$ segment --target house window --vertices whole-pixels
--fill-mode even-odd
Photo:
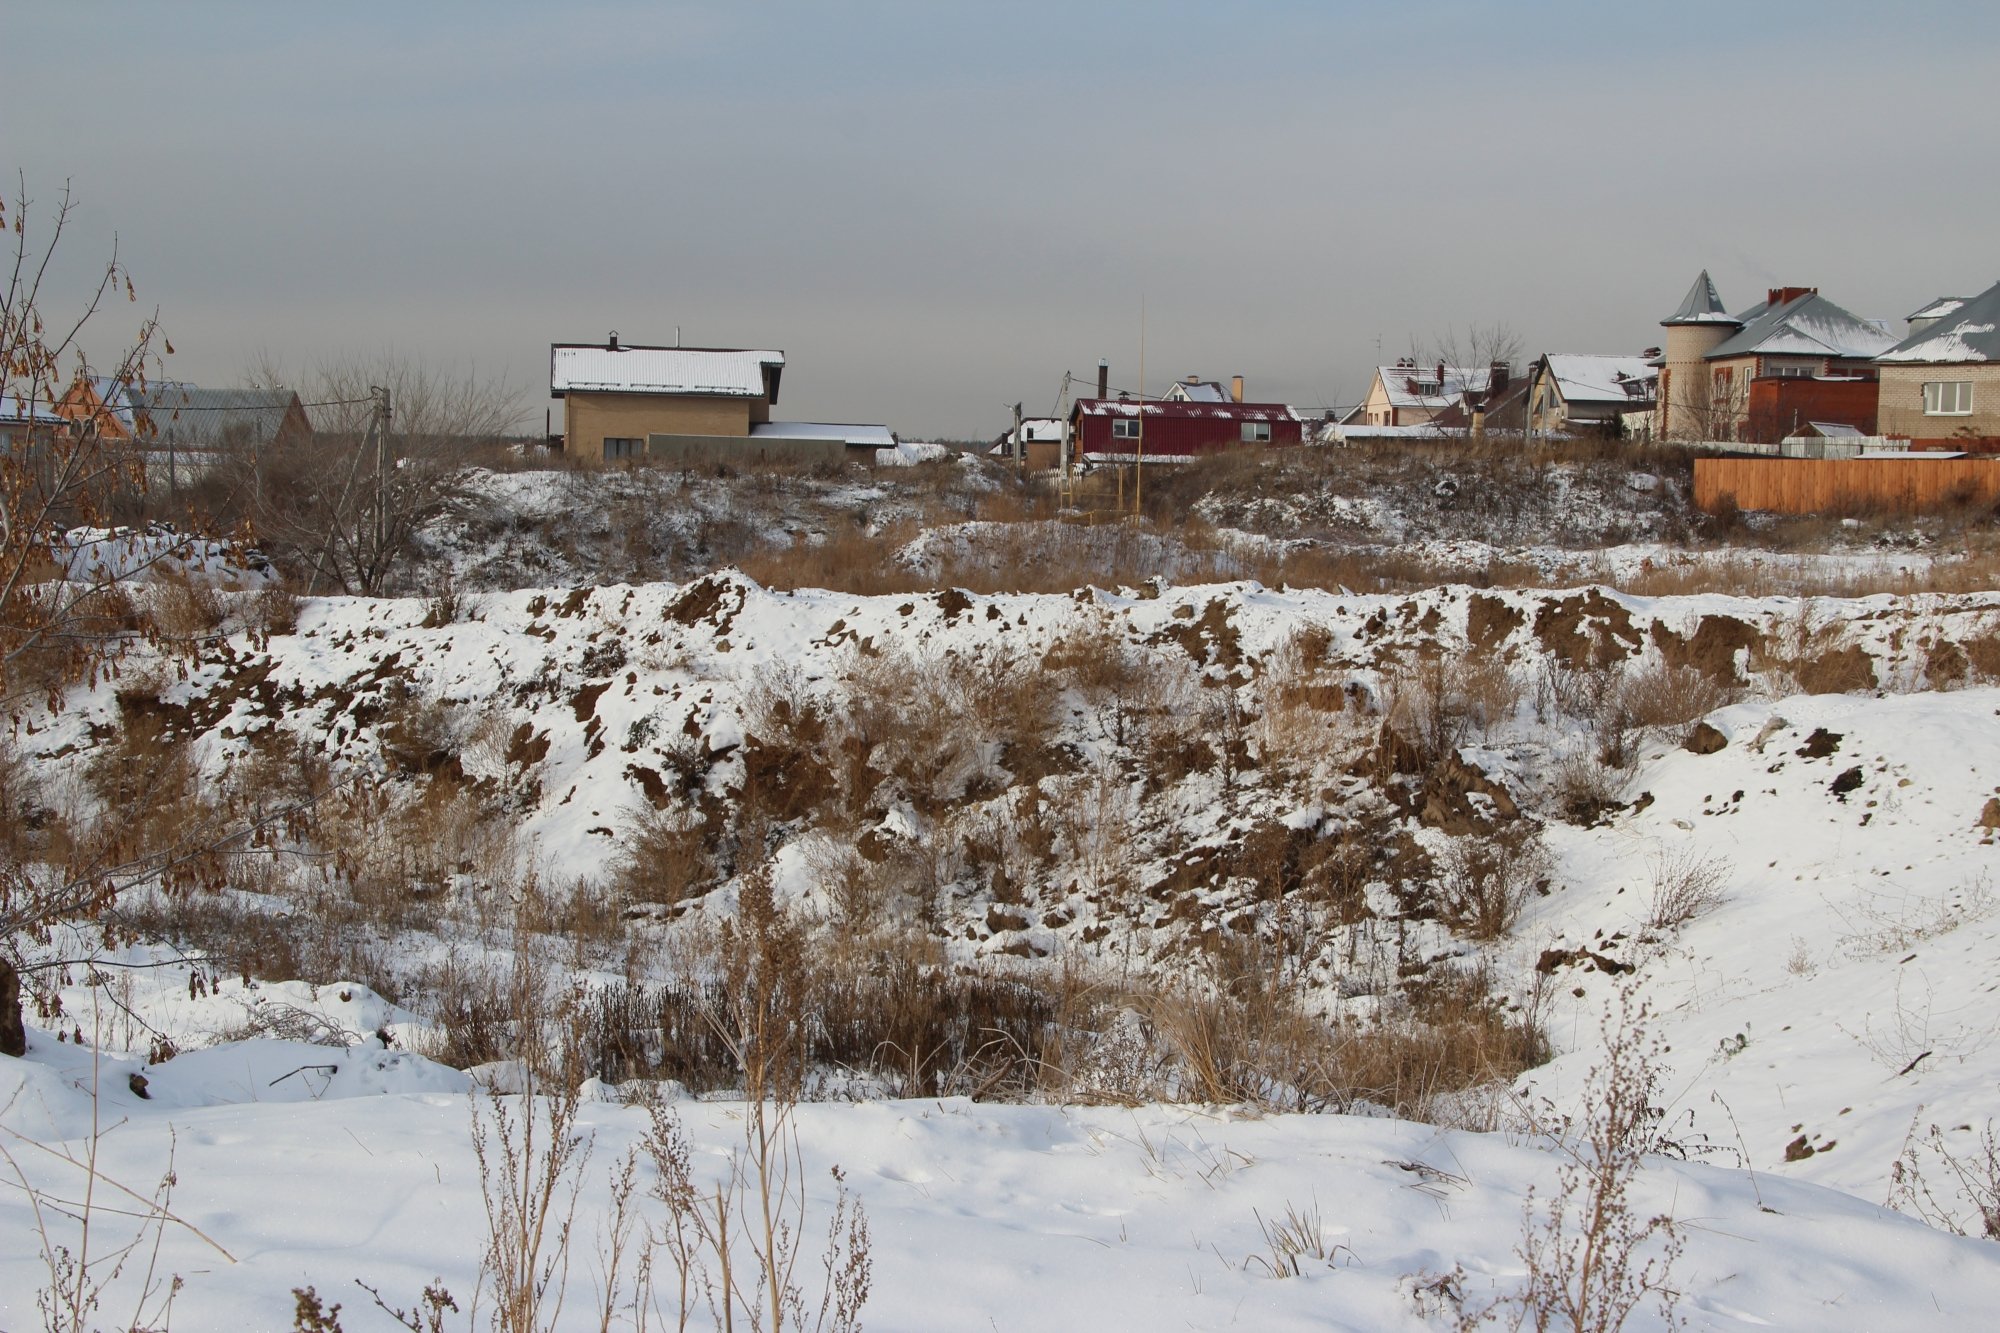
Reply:
[[[1767,372],[1774,377],[1787,378],[1811,378],[1814,374],[1814,369],[1811,365],[1791,364],[1782,364],[1769,367]]]
[[[1139,437],[1139,420],[1134,417],[1119,417],[1113,419],[1111,433],[1113,439],[1135,439]]]
[[[1924,415],[1970,415],[1972,411],[1972,384],[1969,380],[1948,382],[1927,382],[1923,384]]]
[[[1246,421],[1241,424],[1241,441],[1245,443],[1270,443],[1272,436],[1271,425],[1267,422]]]
[[[603,457],[605,461],[616,461],[640,457],[645,451],[645,439],[633,437],[605,437],[603,441]]]

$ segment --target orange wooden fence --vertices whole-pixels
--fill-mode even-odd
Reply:
[[[2000,500],[2000,459],[1846,459],[1726,458],[1694,460],[1694,499],[1698,508],[1713,513],[1731,498],[1738,509],[1797,514],[1831,512],[1916,511],[1971,503],[1992,504]]]

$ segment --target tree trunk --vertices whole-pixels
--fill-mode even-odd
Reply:
[[[0,957],[0,1055],[19,1057],[25,1055],[27,1049],[18,973],[12,963],[4,957]]]

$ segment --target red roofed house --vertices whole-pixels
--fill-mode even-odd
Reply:
[[[1087,463],[1179,462],[1228,449],[1269,445],[1296,445],[1302,442],[1302,419],[1286,404],[1215,401],[1209,396],[1140,401],[1122,395],[1117,398],[1083,398],[1072,404],[1069,420],[1072,458]],[[1234,394],[1241,395],[1241,376],[1232,383]]]

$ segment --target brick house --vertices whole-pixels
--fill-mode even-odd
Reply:
[[[643,456],[650,436],[747,441],[756,425],[770,422],[786,360],[782,351],[621,345],[615,332],[602,344],[551,344],[550,395],[564,400],[564,451],[567,456],[594,462],[618,461]]]
[[[2000,283],[1974,298],[1944,298],[1911,316],[1911,334],[1876,357],[1880,378],[1879,429],[1882,434],[1910,438],[1912,448],[2000,453]]]
[[[1777,441],[1807,420],[1845,423],[1874,434],[1878,370],[1873,359],[1896,343],[1881,324],[1855,315],[1821,296],[1815,287],[1770,288],[1765,301],[1735,315],[1728,313],[1705,269],[1675,312],[1661,322],[1667,331],[1660,369],[1657,426],[1662,438]]]

